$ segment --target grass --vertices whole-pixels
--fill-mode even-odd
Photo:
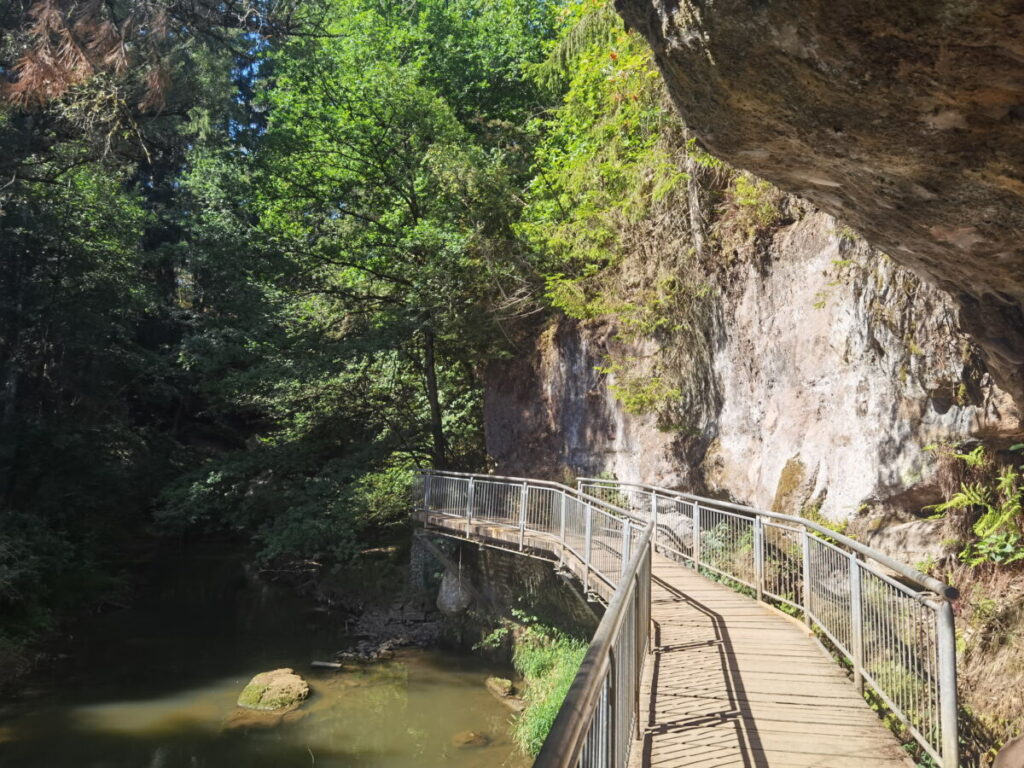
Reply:
[[[513,733],[514,740],[526,754],[533,756],[537,754],[549,732],[587,650],[587,643],[559,631],[539,624],[530,624],[516,630],[512,663],[525,682],[525,695],[526,707],[516,721]]]

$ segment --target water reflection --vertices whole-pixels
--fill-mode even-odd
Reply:
[[[356,671],[338,672],[309,669],[310,660],[325,657],[342,642],[330,621],[311,624],[306,606],[286,592],[232,577],[239,564],[206,563],[227,578],[219,582],[196,563],[171,571],[172,578],[156,578],[149,607],[118,611],[85,627],[74,657],[66,668],[55,670],[48,692],[14,706],[0,724],[0,766],[10,768],[394,768],[454,766],[458,768],[525,768],[530,762],[517,753],[509,737],[510,712],[484,689],[485,676],[499,672],[466,655],[408,649],[392,660]],[[238,693],[253,674],[280,666],[292,666],[309,681],[313,693],[296,720],[271,727],[230,728]],[[466,729],[485,734],[492,740],[484,748],[456,749],[451,737]],[[194,590],[195,578],[208,586]],[[229,588],[210,589],[216,582]]]

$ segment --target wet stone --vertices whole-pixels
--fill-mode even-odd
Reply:
[[[244,688],[237,701],[238,706],[244,709],[270,712],[290,710],[299,706],[309,695],[309,685],[290,668],[282,668],[256,675]]]
[[[457,748],[462,749],[477,748],[484,747],[490,744],[490,739],[487,735],[474,731],[463,731],[455,734],[452,738],[452,744]]]

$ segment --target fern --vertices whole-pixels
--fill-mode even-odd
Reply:
[[[994,510],[990,503],[991,491],[981,483],[972,483],[965,485],[961,485],[961,490],[944,502],[926,507],[940,513],[952,510],[968,510],[974,507],[983,507],[990,511]]]
[[[1024,487],[1021,483],[1023,467],[1008,465],[998,466],[990,460],[983,446],[979,445],[968,452],[953,455],[974,471],[974,477],[988,478],[969,483],[961,483],[960,490],[944,502],[928,507],[940,514],[950,510],[973,511],[980,514],[971,529],[978,540],[967,544],[959,555],[961,561],[973,566],[988,563],[1006,565],[1024,561],[1024,544],[1020,538],[1024,521]]]
[[[970,468],[980,468],[985,462],[987,457],[983,445],[979,444],[968,453],[960,454],[954,454],[956,458],[962,460]]]

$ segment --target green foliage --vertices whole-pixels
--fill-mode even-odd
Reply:
[[[843,225],[835,231],[835,235],[841,243],[849,245],[857,242],[862,239],[858,233],[850,227],[846,225]]]
[[[849,519],[845,519],[838,521],[834,521],[824,516],[820,511],[820,504],[807,504],[801,509],[800,516],[830,530],[842,535],[846,535],[847,530],[849,523]],[[816,536],[829,540],[827,536],[819,533],[815,533]]]
[[[612,363],[596,368],[601,375],[615,377],[608,385],[609,389],[622,404],[627,412],[636,415],[659,412],[681,397],[682,393],[680,389],[671,385],[661,376],[636,373],[636,359]]]
[[[254,98],[265,112],[265,129],[242,154],[224,142],[197,147],[183,185],[196,202],[192,236],[220,258],[202,264],[202,275],[225,294],[216,302],[221,314],[188,340],[184,361],[203,376],[204,391],[225,415],[256,422],[244,449],[217,454],[165,490],[159,520],[172,529],[190,525],[225,527],[255,536],[265,559],[311,558],[338,561],[352,557],[369,540],[403,529],[411,467],[426,462],[478,465],[482,460],[481,393],[473,367],[504,351],[500,322],[528,307],[519,243],[510,228],[519,211],[514,186],[525,174],[525,136],[516,122],[535,107],[541,91],[524,72],[545,55],[552,8],[526,2],[428,2],[397,10],[358,0],[336,0],[328,11],[329,38],[297,38],[266,50],[263,64],[274,76],[256,83]]]
[[[532,128],[543,136],[536,153],[536,172],[529,189],[529,200],[519,229],[544,258],[544,269],[576,278],[590,276],[615,261],[621,253],[617,236],[624,223],[639,221],[655,203],[665,198],[686,178],[659,140],[666,123],[666,111],[661,107],[663,87],[645,44],[637,35],[623,31],[609,3],[588,1],[573,5],[560,42],[547,66],[565,73],[569,84],[562,104],[548,119],[537,121]],[[563,294],[549,291],[549,298],[557,307]],[[572,311],[574,299],[569,295],[568,311]]]
[[[179,394],[170,362],[148,331],[158,327],[161,297],[152,279],[150,257],[139,248],[153,222],[140,194],[125,188],[129,175],[91,162],[80,146],[62,146],[35,161],[39,180],[17,179],[0,196],[0,464],[0,605],[10,633],[32,635],[48,626],[50,608],[71,606],[114,584],[103,571],[101,554],[123,545],[126,530],[136,526],[155,487],[174,470],[167,465],[180,455],[180,447],[159,426]]]
[[[1015,532],[1007,532],[991,534],[975,542],[968,544],[961,552],[959,556],[962,561],[971,566],[976,566],[987,562],[999,565],[1009,565],[1016,562],[1024,561],[1024,543],[1020,534]]]
[[[733,175],[725,194],[725,199],[720,208],[719,217],[715,224],[715,231],[724,251],[728,252],[754,239],[761,233],[773,227],[782,217],[781,201],[783,195],[770,183],[747,172],[740,172]]]
[[[511,638],[513,651],[513,665],[524,681],[526,707],[515,721],[513,735],[516,742],[527,755],[534,756],[539,752],[582,662],[588,646],[586,642],[570,636],[559,630],[539,623],[537,619],[513,608],[512,618],[505,619],[479,643],[478,647],[497,648]]]
[[[959,554],[960,561],[972,566],[986,564],[1007,565],[1024,560],[1024,542],[1022,536],[1024,525],[1024,483],[1021,472],[1024,466],[1009,464],[997,465],[983,445],[979,444],[967,453],[952,453],[952,457],[974,472],[978,479],[962,481],[959,489],[945,501],[926,508],[941,516],[951,511],[958,511],[969,514],[973,520],[971,528],[975,540],[967,542]]]
[[[777,207],[771,197],[773,188],[770,183],[746,173],[740,173],[734,177],[729,192],[732,202],[739,207],[748,211],[753,222],[757,225],[767,227],[774,223],[779,214]]]
[[[525,620],[529,623],[520,625],[516,631],[513,658],[514,666],[525,682],[526,709],[516,719],[513,735],[520,748],[528,755],[536,755],[548,734],[556,716],[577,673],[587,649],[587,644],[555,629]]]
[[[156,518],[161,531],[206,533],[226,530],[256,541],[265,560],[321,558],[328,564],[351,558],[372,541],[403,530],[411,466],[432,462],[479,466],[483,461],[481,390],[476,365],[508,352],[501,323],[533,310],[537,279],[512,224],[519,218],[538,133],[524,124],[558,97],[532,75],[554,45],[557,4],[509,0],[438,0],[392,5],[363,0],[327,0],[295,11],[300,34],[275,34],[258,40],[241,29],[196,37],[182,29],[168,58],[166,110],[139,109],[125,100],[141,74],[104,73],[42,108],[0,107],[0,475],[0,637],[46,630],[53,606],[116,588],[117,560]],[[15,37],[4,37],[0,54],[17,55]]]
[[[583,0],[567,6],[559,36],[546,63],[533,71],[550,88],[564,88],[563,103],[531,125],[538,144],[524,210],[514,230],[533,247],[532,264],[544,278],[546,303],[571,319],[608,321],[624,345],[656,339],[659,348],[642,371],[635,370],[629,349],[613,348],[601,372],[615,375],[612,391],[630,413],[656,413],[662,429],[681,429],[711,403],[713,382],[702,375],[711,346],[708,330],[713,281],[706,279],[696,243],[690,238],[684,195],[691,180],[685,168],[696,168],[701,175],[724,175],[722,163],[685,138],[669,107],[664,85],[641,36],[624,30],[609,1]]]

